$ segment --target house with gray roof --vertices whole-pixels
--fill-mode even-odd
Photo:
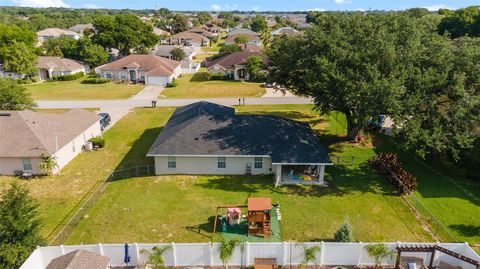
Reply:
[[[62,114],[56,114],[36,112],[28,110],[20,111],[0,111],[0,175],[9,175],[20,174],[24,172],[35,174],[41,174],[39,166],[41,162],[41,155],[55,156],[58,164],[58,168],[51,172],[56,173],[72,160],[76,156],[82,151],[82,147],[87,143],[90,138],[101,135],[99,119],[98,115],[92,112],[82,109],[74,109]]]
[[[329,155],[308,124],[272,115],[238,115],[233,108],[203,101],[177,108],[149,150],[147,156],[154,158],[156,175],[177,174],[238,175],[245,174],[257,175],[266,174],[273,174],[275,185],[295,184],[324,185],[324,178],[325,166],[332,165]]]
[[[110,261],[110,257],[103,256],[87,250],[82,249],[78,249],[56,258],[51,261],[45,269],[107,269],[109,265]]]

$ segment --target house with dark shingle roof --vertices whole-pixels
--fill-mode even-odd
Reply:
[[[109,79],[133,82],[141,82],[147,85],[165,85],[170,83],[181,75],[182,71],[180,62],[174,60],[168,59],[154,55],[142,55],[132,54],[97,68],[96,70],[100,73],[101,77]]]
[[[329,155],[308,124],[272,115],[238,115],[233,108],[203,101],[177,108],[149,150],[147,156],[155,158],[155,170],[157,175],[174,174],[204,174],[213,175],[270,174],[275,175],[275,185],[288,184],[314,184],[323,185],[325,166],[332,165]]]
[[[87,143],[90,138],[101,135],[99,116],[92,112],[82,109],[73,109],[61,114],[56,114],[37,112],[28,110],[20,111],[0,111],[0,174],[5,175],[12,175],[21,172],[27,172],[35,174],[40,174],[39,164],[41,163],[41,154],[57,157],[58,168],[52,172],[57,172],[82,151],[82,147]]]
[[[257,56],[261,58],[264,65],[268,64],[267,58],[258,46],[252,45],[246,45],[242,51],[229,54],[220,58],[206,63],[206,68],[208,73],[216,75],[221,74],[230,79],[239,80],[249,80],[250,76],[245,67],[246,62],[248,58],[253,56]]]

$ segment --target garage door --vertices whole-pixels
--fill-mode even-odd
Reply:
[[[147,77],[147,84],[150,85],[164,85],[168,84],[168,77],[163,77],[155,76],[149,77],[151,76]]]

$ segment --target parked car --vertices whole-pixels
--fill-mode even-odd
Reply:
[[[100,127],[102,131],[111,123],[111,118],[109,114],[107,113],[102,112],[98,114],[100,118]]]

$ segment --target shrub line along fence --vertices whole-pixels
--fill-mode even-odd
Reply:
[[[372,266],[375,259],[369,256],[365,247],[374,243],[362,243],[312,242],[303,243],[291,242],[263,243],[253,243],[245,242],[234,249],[233,253],[228,265],[246,268],[254,264],[255,258],[275,258],[278,265],[284,266],[304,264],[304,250],[303,245],[310,247],[316,246],[320,247],[320,251],[316,253],[314,261],[309,264],[332,266]],[[165,266],[219,266],[224,265],[220,259],[220,243],[182,243],[160,244],[139,244],[135,243],[129,245],[129,254],[131,258],[128,266],[143,266],[148,257],[141,250],[145,249],[150,250],[155,246],[162,247],[171,246],[171,250],[164,254]],[[44,269],[52,259],[79,249],[86,250],[109,257],[111,266],[125,266],[124,259],[125,253],[123,244],[99,244],[95,245],[59,246],[38,247],[19,269]],[[480,256],[466,243],[437,243],[439,246],[480,262]],[[440,262],[444,262],[456,267],[460,267],[464,269],[475,269],[475,266],[437,251],[435,255],[433,265],[437,267]],[[413,245],[434,246],[434,243],[384,243],[393,254],[398,246]],[[423,259],[424,263],[428,265],[432,253],[405,253],[401,256],[416,257]],[[383,260],[383,266],[395,266],[395,254]]]
[[[104,192],[110,182],[116,180],[131,177],[150,176],[155,174],[154,165],[138,165],[133,167],[113,171],[102,181],[93,186],[90,192],[85,195],[70,212],[50,233],[47,238],[48,245],[59,245],[64,243],[73,230],[80,222],[84,216],[96,203]]]

